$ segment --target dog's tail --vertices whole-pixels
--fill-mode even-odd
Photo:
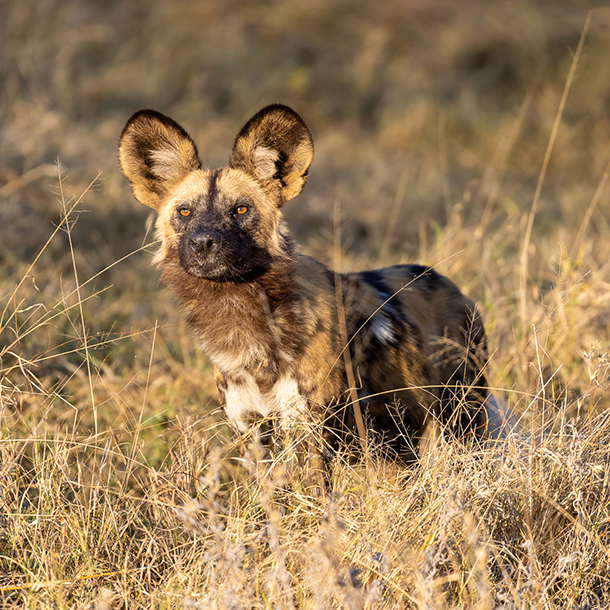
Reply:
[[[511,434],[521,432],[521,427],[517,415],[508,407],[504,401],[496,397],[492,394],[489,394],[485,406],[487,413],[487,418],[488,422],[487,433],[488,438],[492,440],[499,440],[507,438]]]

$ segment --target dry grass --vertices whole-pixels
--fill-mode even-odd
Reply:
[[[610,276],[609,172],[610,10],[595,9],[580,52],[588,5],[584,2],[398,2],[212,2],[102,3],[73,0],[9,0],[0,7],[0,135],[0,589],[1,607],[58,608],[567,608],[610,607],[610,420],[608,416]],[[193,133],[206,164],[224,164],[235,131],[256,109],[273,100],[293,105],[312,126],[317,153],[307,190],[285,212],[306,250],[332,262],[334,201],[342,207],[343,267],[352,269],[410,261],[433,264],[476,299],[485,315],[491,349],[490,384],[520,417],[525,432],[493,446],[473,447],[445,444],[415,467],[402,469],[370,459],[351,465],[339,454],[332,465],[332,492],[320,500],[295,486],[285,490],[280,464],[266,476],[256,469],[257,443],[233,438],[217,410],[211,373],[151,266],[148,211],[134,201],[116,163],[115,144],[125,119],[140,107],[154,107],[175,117]]]

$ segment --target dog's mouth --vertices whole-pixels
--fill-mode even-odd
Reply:
[[[214,253],[200,254],[191,251],[187,248],[182,248],[179,254],[181,267],[188,274],[196,278],[217,281],[227,281],[237,274],[237,270],[227,263],[222,256],[218,252]]]
[[[204,261],[200,261],[186,265],[182,265],[183,269],[190,275],[199,279],[221,282],[234,281],[240,281],[239,273],[225,265],[219,264],[210,264]]]
[[[254,258],[236,257],[225,255],[220,251],[210,255],[203,256],[192,253],[180,251],[180,265],[185,272],[195,278],[218,282],[231,282],[240,283],[253,281],[267,270],[269,266],[262,261],[254,260]]]
[[[182,237],[178,249],[180,265],[185,272],[196,278],[219,282],[245,282],[252,281],[269,269],[270,263],[270,255],[265,249],[260,247],[250,238],[240,235],[238,239],[232,239],[232,236],[210,229],[196,231]]]
[[[222,266],[216,266],[207,264],[203,261],[198,262],[185,265],[185,264],[182,265],[183,269],[191,276],[202,279],[215,280],[225,280],[228,274],[228,270]]]

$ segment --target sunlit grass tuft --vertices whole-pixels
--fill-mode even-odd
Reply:
[[[610,425],[606,403],[610,363],[601,341],[576,351],[588,331],[604,333],[605,283],[593,281],[607,269],[584,270],[584,263],[565,261],[559,249],[556,285],[537,301],[529,299],[528,328],[519,327],[518,277],[509,277],[493,249],[486,265],[497,272],[487,286],[491,293],[509,295],[484,302],[493,354],[489,378],[493,391],[513,409],[521,427],[506,439],[488,445],[470,446],[444,441],[417,464],[406,468],[381,461],[374,453],[356,462],[340,453],[331,461],[329,491],[320,498],[286,482],[281,462],[269,469],[257,466],[262,451],[253,439],[232,438],[214,406],[211,375],[180,329],[181,349],[168,347],[163,326],[103,339],[94,331],[94,304],[105,293],[77,272],[59,282],[60,298],[49,295],[30,282],[62,227],[73,227],[74,214],[87,198],[86,191],[71,204],[61,199],[63,219],[7,299],[3,313],[1,482],[3,510],[0,590],[5,606],[66,607],[75,603],[111,607],[173,607],[178,601],[186,607],[387,608],[493,608],[503,603],[513,607],[605,603],[608,587],[608,534],[610,498],[608,460]],[[459,207],[424,259],[440,258],[451,275],[468,279],[473,261],[444,253],[459,252],[464,234]],[[66,364],[66,375],[56,382],[37,372],[51,356]],[[479,244],[483,251],[506,237],[492,231]],[[127,365],[113,353],[132,352],[133,364]],[[65,327],[60,339],[49,328]],[[96,353],[112,343],[103,358]],[[41,350],[41,334],[48,344]]]

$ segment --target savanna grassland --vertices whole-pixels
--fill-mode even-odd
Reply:
[[[1,608],[346,608],[610,608],[610,333],[610,10],[583,1],[443,0],[224,1],[168,0],[5,0],[0,6],[0,602]],[[172,116],[194,136],[205,166],[225,165],[235,133],[256,110],[275,101],[295,107],[312,129],[317,151],[306,190],[284,212],[304,251],[346,271],[417,260],[449,276],[476,301],[485,318],[491,356],[487,381],[520,421],[521,431],[492,446],[464,446],[446,441],[416,465],[404,469],[371,459],[355,463],[338,454],[331,464],[330,492],[320,499],[295,486],[283,487],[280,466],[270,476],[256,469],[257,445],[234,437],[218,411],[212,373],[150,263],[154,245],[151,211],[136,203],[116,161],[116,141],[127,118],[139,108],[152,107]]]

